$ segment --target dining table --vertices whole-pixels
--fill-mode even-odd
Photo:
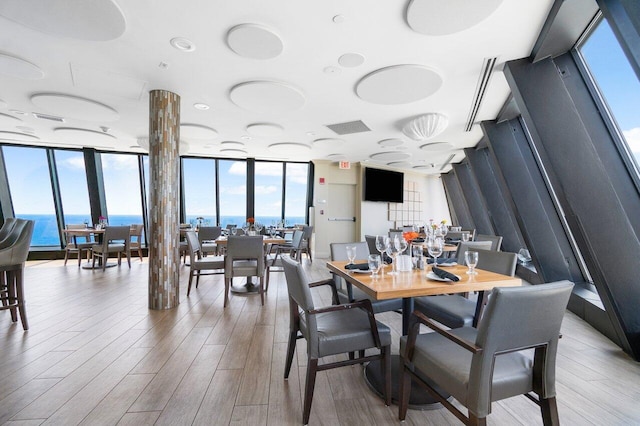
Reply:
[[[443,281],[427,278],[427,274],[431,269],[430,265],[425,269],[415,269],[408,271],[401,271],[391,275],[391,265],[384,266],[381,274],[373,275],[368,271],[363,271],[356,269],[346,269],[347,261],[329,261],[325,264],[331,272],[344,279],[347,285],[353,285],[373,299],[382,300],[402,298],[402,335],[408,335],[411,315],[414,309],[414,297],[478,292],[478,302],[476,306],[476,318],[480,317],[483,306],[484,291],[489,291],[496,287],[513,287],[523,285],[520,278],[475,268],[476,274],[472,275],[467,274],[467,267],[462,265],[453,265],[442,269],[460,277],[459,281]],[[416,409],[430,409],[439,408],[442,406],[426,392],[414,381],[409,406]],[[365,367],[365,377],[368,384],[378,395],[382,396],[383,383],[378,360],[370,363]],[[392,401],[398,401],[398,387],[400,372],[399,355],[393,355],[392,360]],[[366,262],[364,259],[354,263]]]

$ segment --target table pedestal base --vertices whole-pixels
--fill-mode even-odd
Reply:
[[[97,264],[94,266],[93,267],[92,263],[86,263],[82,265],[82,269],[102,269],[103,267],[101,264]],[[107,263],[105,267],[108,268],[114,267],[117,266],[117,263]]]
[[[442,405],[436,400],[423,388],[416,382],[412,380],[411,390],[408,408],[416,410],[430,410],[442,408]],[[370,361],[366,366],[364,371],[365,379],[369,387],[378,395],[383,398],[384,381],[381,375],[380,364],[381,360]],[[391,355],[391,392],[392,394],[391,399],[393,404],[398,404],[399,396],[399,388],[401,371],[399,355]],[[438,388],[438,392],[445,394],[442,390]]]
[[[259,294],[260,285],[255,283],[249,280],[243,285],[231,285],[230,291],[235,294]]]

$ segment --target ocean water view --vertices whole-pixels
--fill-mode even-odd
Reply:
[[[57,248],[62,246],[58,229],[55,215],[19,214],[16,217],[32,220],[35,222],[31,245],[35,247],[55,247]],[[143,223],[142,216],[138,215],[109,215],[109,225],[127,225]],[[65,224],[86,224],[91,225],[91,220],[90,215],[65,215]],[[235,224],[240,226],[246,222],[246,216],[221,216],[220,221],[221,226],[225,228],[227,224]],[[255,221],[267,226],[272,226],[277,224],[282,220],[278,217],[268,216],[264,217],[256,216]],[[288,226],[305,223],[305,217],[288,217],[284,223]],[[215,223],[215,218],[212,216],[203,216],[203,225],[211,225]],[[197,216],[186,216],[186,222],[195,226],[198,223]]]

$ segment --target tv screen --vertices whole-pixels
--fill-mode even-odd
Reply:
[[[404,176],[402,172],[371,168],[365,168],[364,179],[364,201],[392,202],[403,203]]]

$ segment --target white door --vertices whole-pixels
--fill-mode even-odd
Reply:
[[[355,241],[355,236],[356,186],[349,184],[329,184],[328,193],[328,200],[326,210],[328,225],[328,237],[329,243],[334,242],[351,242]]]

